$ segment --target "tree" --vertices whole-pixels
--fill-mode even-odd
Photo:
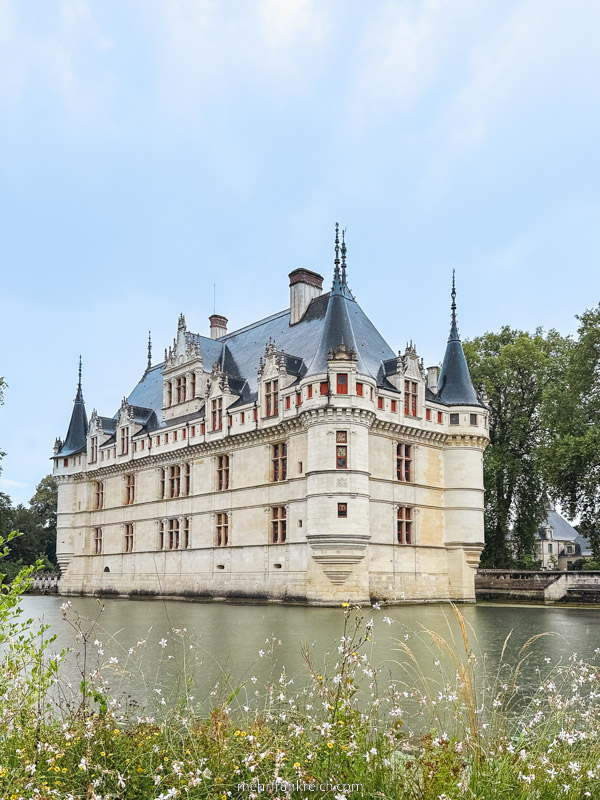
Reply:
[[[43,538],[46,542],[45,553],[51,563],[56,563],[56,532],[58,485],[53,477],[50,473],[42,479],[36,488],[36,492],[30,501],[30,509],[36,516],[44,532]],[[42,555],[41,550],[38,555]]]
[[[484,454],[485,513],[485,547],[482,556],[482,566],[499,568],[533,563],[536,556],[535,538],[538,527],[545,515],[544,504],[547,488],[543,457],[547,426],[544,416],[547,395],[560,375],[571,343],[553,330],[546,334],[539,328],[533,335],[504,326],[499,333],[489,333],[463,344],[474,384],[479,391],[487,393],[490,412],[489,434],[491,442]]]
[[[551,421],[553,436],[547,448],[547,472],[556,492],[571,516],[580,515],[579,532],[589,538],[594,560],[600,562],[600,304],[595,308],[587,310],[580,316],[579,337],[570,352],[568,362],[548,405],[547,416]]]

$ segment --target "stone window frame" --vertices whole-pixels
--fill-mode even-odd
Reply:
[[[412,547],[416,545],[417,541],[417,508],[414,504],[406,503],[397,503],[394,507],[394,543],[401,547]],[[400,522],[405,526],[408,522],[410,526],[408,533],[411,541],[401,541],[400,536],[406,537],[406,527],[400,532]],[[409,512],[408,518],[405,512]]]
[[[411,378],[404,378],[404,415],[408,417],[417,418],[419,410],[419,382]]]
[[[124,524],[124,553],[134,553],[134,522],[129,522]]]
[[[135,473],[128,473],[124,475],[124,491],[125,489],[124,505],[130,505],[134,504],[135,500],[136,477]]]
[[[102,526],[94,526],[93,531],[93,551],[94,555],[99,555],[103,553],[103,530]]]
[[[228,491],[231,485],[230,476],[231,459],[229,453],[222,453],[215,456],[216,468],[216,491]]]
[[[394,470],[397,482],[405,484],[411,484],[415,483],[416,451],[416,447],[414,443],[403,440],[397,440],[394,444]],[[406,472],[406,464],[407,460],[409,464],[409,477],[405,478]],[[410,448],[410,452],[407,459],[406,448]],[[400,448],[403,448],[402,454],[400,454]],[[402,477],[398,477],[400,472]]]
[[[223,415],[223,397],[221,396],[211,399],[211,423],[213,431],[222,431]]]
[[[287,540],[288,522],[288,505],[274,505],[269,507],[269,543],[276,545],[285,544]]]
[[[215,512],[215,547],[226,547],[230,545],[230,529],[231,527],[230,512],[226,511]]]
[[[288,474],[287,466],[288,456],[288,442],[284,440],[279,442],[273,443],[270,447],[270,482],[275,482],[279,483],[288,480]]]
[[[336,430],[335,435],[335,463],[336,469],[345,470],[349,470],[349,433],[347,429],[345,430]]]
[[[94,482],[94,510],[102,510],[104,507],[104,480],[99,480]]]
[[[265,417],[270,418],[275,417],[279,415],[279,378],[273,378],[265,381],[264,386],[265,410]]]

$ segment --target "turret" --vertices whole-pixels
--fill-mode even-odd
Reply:
[[[70,422],[66,438],[58,454],[61,458],[85,452],[87,445],[87,436],[88,422],[82,390],[82,364],[80,355],[79,364],[78,385]]]

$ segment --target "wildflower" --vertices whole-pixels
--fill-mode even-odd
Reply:
[[[87,771],[87,767],[88,763],[85,757],[82,757],[78,766],[80,770]]]
[[[350,604],[347,602],[343,602],[342,605],[343,608],[348,608]]]
[[[159,641],[159,645],[164,649],[167,645],[167,640],[164,638]]]
[[[393,624],[392,623],[392,619],[387,616],[385,616],[382,621],[386,624],[389,625]]]

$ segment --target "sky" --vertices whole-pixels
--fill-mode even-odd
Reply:
[[[148,331],[152,331],[155,364],[175,335],[178,315],[184,312],[190,330],[208,335],[216,283],[216,312],[228,317],[230,331],[290,306],[287,273],[301,266],[332,279],[334,222],[347,228],[349,283],[358,301],[395,351],[412,339],[427,365],[441,362],[448,334],[451,272],[456,268],[460,332],[467,339],[506,324],[527,331],[540,326],[575,335],[578,314],[599,303],[600,121],[600,4],[593,0],[252,0],[0,0],[0,373],[9,385],[0,414],[0,449],[5,451],[0,486],[15,502],[27,502],[49,467],[55,437],[66,435],[76,388],[78,356],[83,357],[83,388],[87,409],[111,417],[144,372]]]

